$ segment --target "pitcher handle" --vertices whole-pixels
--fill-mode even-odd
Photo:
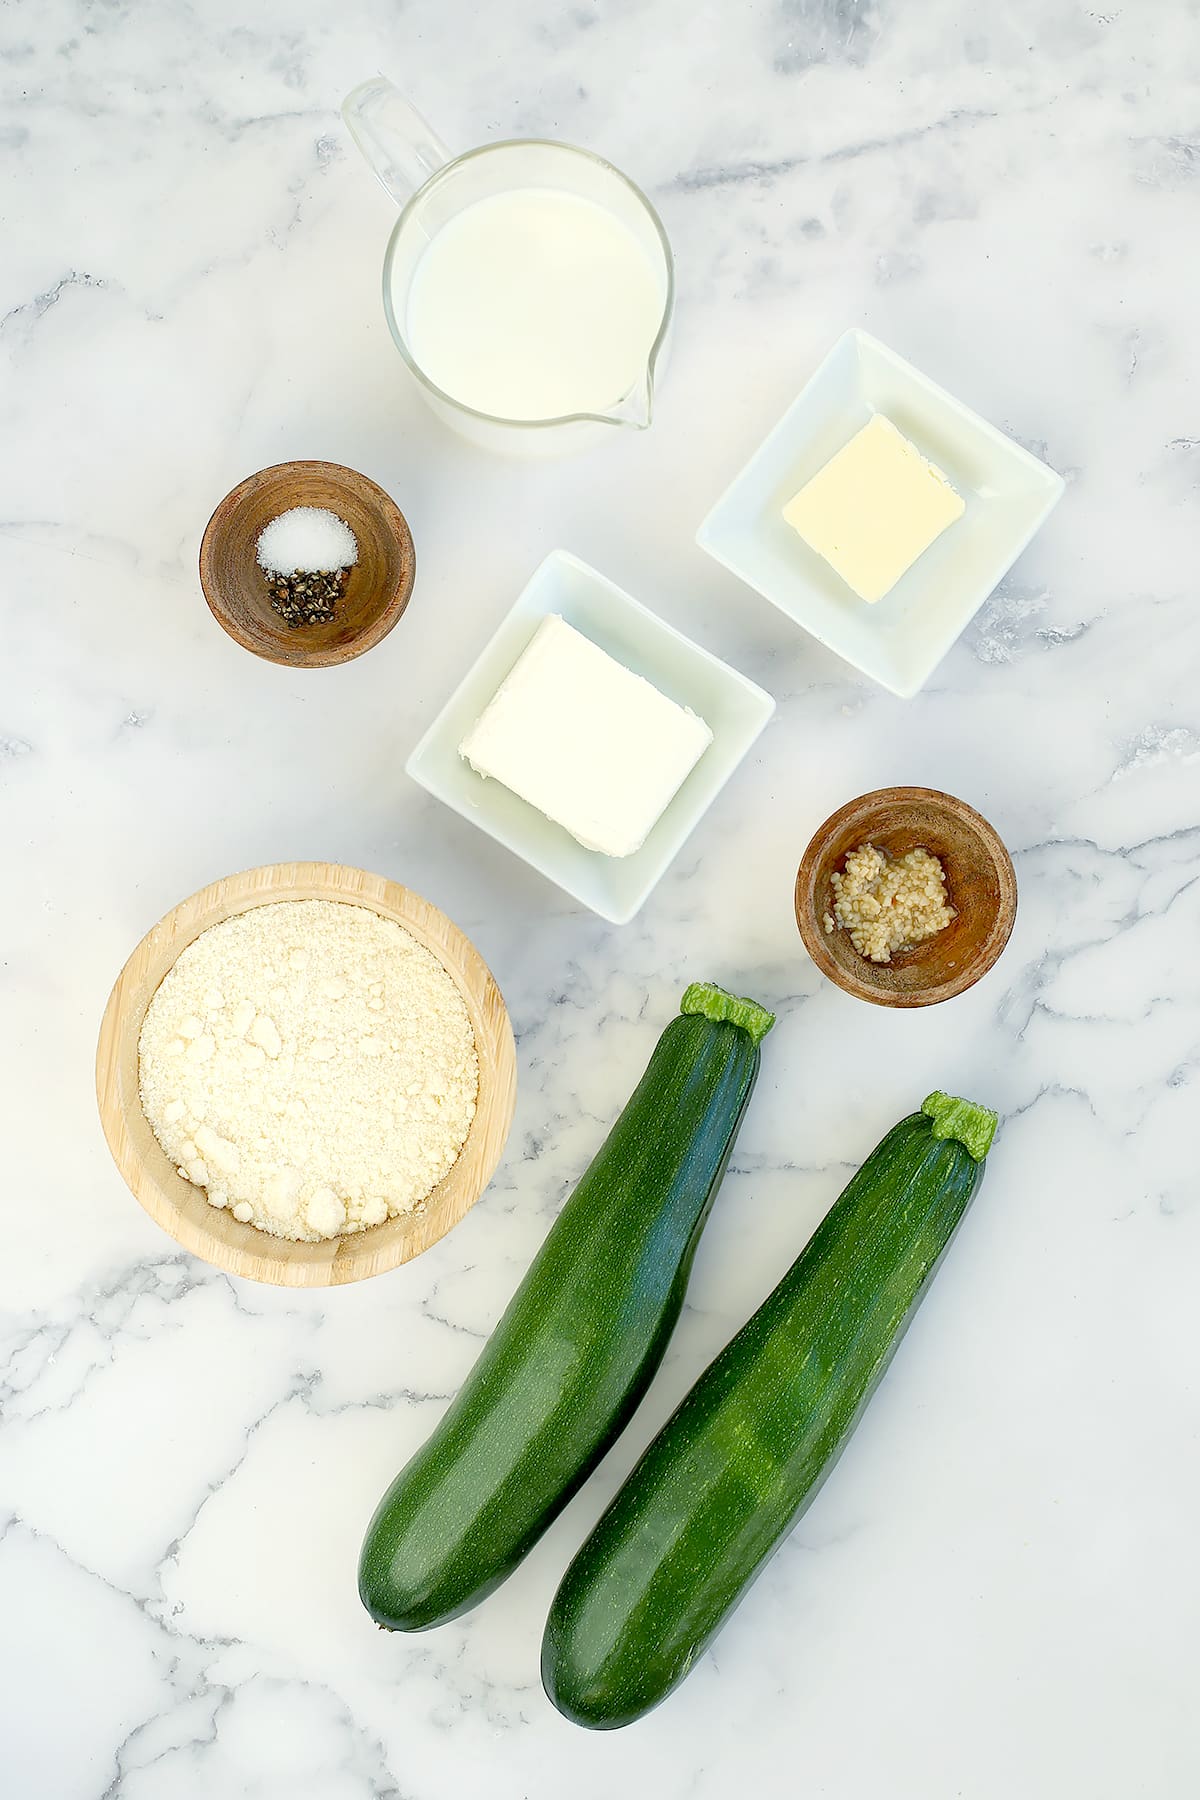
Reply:
[[[391,81],[380,75],[357,86],[342,104],[342,115],[353,138],[381,185],[398,206],[403,206],[413,192],[450,159],[452,154]]]

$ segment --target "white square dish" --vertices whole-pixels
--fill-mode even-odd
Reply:
[[[776,704],[769,694],[671,627],[594,569],[566,551],[556,550],[539,566],[514,605],[408,759],[405,770],[414,780],[601,916],[618,925],[630,921],[769,720]],[[542,618],[556,613],[626,667],[705,720],[714,737],[636,852],[618,859],[584,848],[564,829],[495,780],[484,779],[459,755],[459,747],[531,640]]]
[[[844,335],[705,520],[696,536],[698,545],[841,657],[904,699],[915,694],[1037,531],[1063,493],[1062,477],[868,334],[854,329]],[[876,413],[882,414],[948,478],[965,502],[965,512],[918,558],[882,600],[867,606],[782,517],[784,506]]]

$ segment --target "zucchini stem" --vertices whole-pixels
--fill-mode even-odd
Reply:
[[[932,1121],[934,1138],[955,1138],[977,1162],[983,1162],[990,1148],[998,1123],[998,1113],[970,1101],[936,1091],[927,1096],[920,1110]]]
[[[680,1013],[702,1016],[714,1023],[729,1022],[746,1031],[755,1044],[759,1044],[775,1023],[775,1015],[748,997],[736,997],[714,983],[691,983],[681,999]]]

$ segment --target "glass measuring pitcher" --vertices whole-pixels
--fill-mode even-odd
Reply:
[[[357,87],[342,104],[345,122],[378,179],[401,210],[387,246],[383,274],[384,309],[393,339],[433,409],[460,433],[486,448],[537,454],[586,446],[621,428],[645,429],[650,423],[674,306],[673,258],[662,224],[646,197],[619,170],[589,151],[549,140],[506,140],[452,156],[389,80],[379,77]]]

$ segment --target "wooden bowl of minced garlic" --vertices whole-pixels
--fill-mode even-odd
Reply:
[[[97,1094],[104,1132],[120,1173],[148,1213],[189,1251],[233,1274],[289,1287],[341,1284],[389,1270],[426,1250],[462,1219],[490,1181],[509,1133],[515,1105],[516,1067],[512,1028],[496,982],[472,944],[441,911],[404,886],[356,869],[321,863],[292,863],[256,869],[217,881],[174,908],[138,945],[119,976],[104,1014],[97,1051]]]
[[[1008,941],[1016,915],[1016,882],[1010,855],[993,827],[973,808],[948,793],[920,787],[892,787],[873,791],[847,803],[823,823],[807,846],[795,883],[795,912],[804,946],[820,970],[846,992],[878,1005],[918,1008],[947,1000],[967,990],[993,966]]]

